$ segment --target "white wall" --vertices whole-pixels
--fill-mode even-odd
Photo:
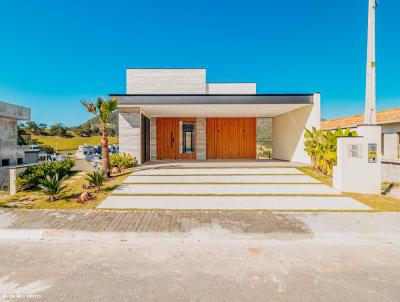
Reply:
[[[256,94],[256,83],[207,83],[207,94]]]
[[[388,159],[398,159],[399,157],[398,152],[399,140],[399,136],[396,132],[395,134],[384,134],[383,137],[383,141],[382,143],[384,144],[383,151],[383,158]]]
[[[386,124],[382,125],[383,142],[382,143],[384,144],[383,149],[383,157],[386,159],[399,159],[400,156],[399,151],[399,146],[400,142],[399,139],[400,127],[400,123],[389,123],[391,124]]]
[[[357,130],[358,137],[342,137],[337,139],[337,166],[333,167],[333,187],[341,192],[351,192],[367,194],[380,194],[381,188],[381,146],[380,142],[381,128],[380,126],[359,126]],[[368,144],[377,144],[377,159],[376,163],[368,163]],[[357,157],[352,156],[350,150],[351,145],[357,145],[359,153]]]
[[[126,69],[126,93],[129,94],[206,94],[206,69]]]
[[[276,116],[272,118],[272,146],[273,158],[283,160],[305,163],[309,164],[312,161],[304,150],[304,136],[305,128],[310,129],[313,127],[320,129],[320,94],[315,94],[313,98],[313,105],[308,105],[305,107]]]

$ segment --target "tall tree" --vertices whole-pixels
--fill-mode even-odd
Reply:
[[[30,121],[26,122],[26,130],[30,132],[32,134],[38,134],[38,128],[39,130],[37,123],[33,121]]]
[[[38,126],[39,135],[40,134],[42,135],[45,134],[47,127],[48,127],[47,124],[43,123],[40,123]]]
[[[88,112],[92,113],[96,117],[99,122],[101,135],[102,135],[101,143],[102,147],[102,170],[106,171],[108,176],[110,175],[109,150],[108,152],[108,130],[110,126],[110,122],[112,115],[117,109],[118,102],[116,98],[111,98],[105,101],[102,97],[98,97],[96,102],[92,102],[82,101],[81,102]]]
[[[49,131],[51,136],[58,136],[63,137],[67,135],[67,128],[63,125],[64,124],[58,123],[51,126]]]

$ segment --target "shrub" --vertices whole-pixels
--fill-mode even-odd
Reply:
[[[50,162],[38,165],[30,166],[22,173],[17,176],[16,181],[16,185],[19,190],[38,187],[40,181],[46,179],[48,176],[53,177],[57,175],[61,178],[67,176],[74,165],[74,161],[71,159],[66,159],[62,161]]]
[[[43,179],[39,180],[39,187],[45,194],[49,196],[49,201],[51,202],[59,199],[59,197],[62,192],[67,187],[61,185],[62,182],[65,177],[65,175],[63,178],[59,179],[59,175],[55,173],[55,175],[51,177],[51,176],[47,175],[45,179]]]
[[[267,147],[267,146],[262,145],[258,145],[257,148],[257,158],[264,159],[271,159],[272,157],[272,149]]]
[[[101,187],[103,184],[107,179],[107,172],[103,170],[98,170],[100,171],[95,171],[87,175],[87,180],[91,186],[96,187],[99,191],[101,188]]]
[[[313,127],[311,131],[305,128],[305,149],[304,149],[311,158],[313,168],[322,172],[327,175],[332,175],[332,168],[336,165],[337,161],[337,137],[350,137],[358,135],[356,132],[349,129],[343,130],[339,127],[334,131],[328,130],[327,131],[319,130]]]
[[[113,169],[115,167],[120,171],[137,165],[137,160],[129,154],[124,154],[126,153],[121,154],[119,153],[115,153],[110,156],[110,165]]]

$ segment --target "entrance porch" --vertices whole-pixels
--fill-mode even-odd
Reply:
[[[119,99],[119,122],[120,152],[131,154],[137,158],[140,164],[158,160],[211,160],[215,159],[244,160],[255,160],[263,158],[260,154],[260,150],[269,155],[264,157],[293,162],[309,163],[310,160],[304,150],[304,128],[319,127],[320,120],[319,109],[319,94],[308,94],[306,95],[116,95]]]

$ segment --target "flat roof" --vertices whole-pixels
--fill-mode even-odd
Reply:
[[[26,107],[15,105],[0,101],[0,118],[5,118],[17,120],[30,120],[30,109]]]
[[[198,105],[207,104],[263,104],[313,104],[313,97],[314,93],[308,93],[306,94],[156,94],[110,94],[111,97],[118,97],[120,105],[164,105],[168,104],[175,105],[183,105],[194,104]]]

